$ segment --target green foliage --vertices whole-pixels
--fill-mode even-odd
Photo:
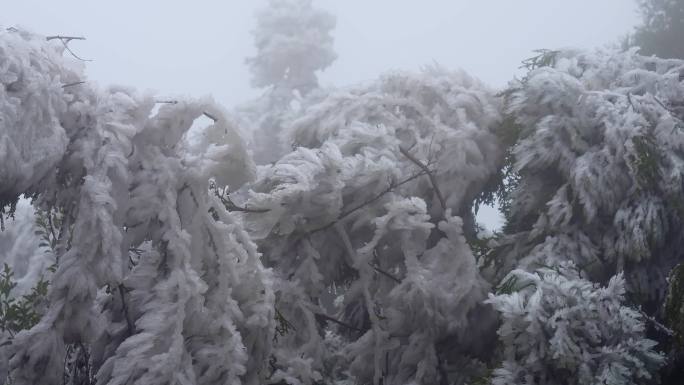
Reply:
[[[5,231],[5,220],[10,218],[14,219],[14,215],[16,210],[16,206],[18,201],[18,197],[7,198],[0,196],[0,231]]]
[[[40,309],[42,308],[46,300],[49,282],[42,277],[31,290],[31,292],[18,298],[14,297],[12,292],[17,284],[13,279],[13,272],[7,264],[4,264],[4,268],[0,274],[0,331],[9,333],[12,337],[21,330],[29,329],[38,323],[41,317]]]
[[[632,139],[637,156],[631,160],[636,172],[639,185],[642,190],[648,190],[657,186],[661,177],[659,165],[660,158],[654,138],[650,135],[635,136]]]
[[[296,329],[282,314],[276,307],[275,310],[275,321],[276,319],[275,332],[273,338],[276,343],[279,336],[283,336],[289,333],[291,329],[296,331]]]
[[[511,194],[517,187],[520,180],[520,176],[515,170],[514,166],[515,160],[512,152],[513,146],[518,140],[520,136],[522,128],[515,120],[513,116],[507,114],[496,129],[496,134],[504,151],[504,155],[501,166],[496,174],[491,177],[483,187],[479,195],[475,198],[474,205],[476,209],[481,205],[491,205],[498,204],[499,211],[503,216],[505,221],[504,230],[508,227],[512,199]],[[504,95],[504,102],[507,103],[506,98]]]
[[[675,342],[677,346],[684,347],[684,264],[679,264],[672,270],[668,279],[669,283],[668,294],[666,299],[664,311],[666,324],[674,333]]]
[[[487,385],[491,384],[492,377],[493,371],[492,369],[488,369],[486,373],[483,375],[479,377],[477,377],[470,382],[469,385]]]
[[[60,211],[36,209],[35,218],[35,222],[37,229],[35,234],[41,237],[40,247],[48,247],[55,252],[60,235],[58,230],[62,228],[63,220],[63,215]]]
[[[519,291],[531,286],[535,286],[534,282],[529,282],[522,286],[518,285],[518,277],[515,275],[511,275],[500,284],[500,285],[495,288],[495,294],[499,295],[506,294],[511,294],[515,292]]]
[[[471,249],[473,254],[478,262],[479,263],[481,262],[485,264],[490,262],[489,254],[490,256],[492,249],[489,244],[490,240],[497,236],[487,237],[482,237],[478,235],[467,240],[467,242]],[[482,228],[478,225],[476,225],[478,233]]]

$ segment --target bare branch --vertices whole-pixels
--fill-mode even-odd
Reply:
[[[215,122],[217,122],[219,119],[213,115],[205,111],[204,110],[203,115],[207,117]]]
[[[62,85],[62,88],[66,88],[79,85],[86,83],[85,81],[79,81],[75,82],[69,83]]]
[[[428,176],[442,208],[443,210],[447,209],[445,200],[437,183],[436,179],[434,175],[427,165],[423,163],[412,155],[409,151],[400,146],[399,145],[399,149],[402,154],[412,162],[422,169]]]
[[[73,36],[69,36],[53,35],[55,36],[50,36],[46,37],[47,42],[48,41],[58,39],[69,53],[75,58],[82,61],[93,61],[90,59],[84,59],[80,57],[73,52],[68,45],[68,43],[72,40],[87,40],[83,37]]]
[[[74,40],[86,40],[86,38],[85,37],[77,36],[66,36],[58,35],[55,35],[51,36],[47,36],[46,39],[48,41],[58,39],[68,43],[69,41]]]

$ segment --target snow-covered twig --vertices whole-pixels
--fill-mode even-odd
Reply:
[[[422,169],[428,176],[442,208],[444,210],[446,210],[446,203],[434,175],[428,166],[419,160],[414,156],[406,149],[400,146],[399,145],[399,149],[402,154],[412,162]]]
[[[55,36],[50,36],[46,37],[47,41],[58,39],[63,45],[68,52],[75,58],[82,61],[93,61],[90,59],[84,59],[80,57],[73,52],[68,45],[68,43],[72,40],[86,40],[85,37],[69,36],[53,35]]]
[[[674,331],[661,323],[655,319],[656,318],[650,316],[640,309],[637,309],[640,314],[648,321],[653,324],[655,328],[663,332],[670,337],[674,336]]]

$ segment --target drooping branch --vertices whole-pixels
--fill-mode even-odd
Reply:
[[[439,187],[436,179],[433,172],[430,170],[428,166],[419,160],[414,156],[406,149],[400,146],[399,145],[399,150],[404,156],[423,170],[428,176],[437,197],[443,210],[446,210],[446,203],[444,198]]]

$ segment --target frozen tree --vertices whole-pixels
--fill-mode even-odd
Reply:
[[[657,342],[643,338],[645,326],[643,318],[638,312],[624,305],[625,299],[624,279],[621,274],[611,278],[606,286],[602,287],[581,278],[575,266],[570,263],[562,263],[555,269],[541,268],[533,272],[515,270],[509,274],[506,280],[509,293],[491,294],[489,301],[501,314],[503,321],[498,333],[503,344],[503,363],[493,372],[492,385],[535,384],[553,385],[558,384],[641,384],[654,383],[656,378],[654,374],[664,361],[664,357],[653,350]]]
[[[337,56],[334,50],[332,32],[336,23],[335,17],[325,11],[313,7],[312,0],[270,0],[265,8],[257,13],[257,27],[253,32],[257,53],[246,60],[252,75],[252,83],[255,87],[267,88],[265,94],[239,109],[248,126],[252,128],[252,146],[256,163],[261,164],[274,162],[288,151],[280,141],[280,132],[293,108],[293,104],[300,103],[303,97],[318,89],[317,73],[330,66]]]
[[[499,103],[490,90],[464,73],[432,68],[418,74],[391,74],[370,85],[338,91],[317,103],[304,106],[302,113],[285,131],[285,138],[295,149],[273,165],[262,167],[244,202],[226,202],[244,213],[245,225],[262,249],[265,264],[274,268],[276,276],[276,309],[280,325],[274,352],[271,383],[306,384],[347,380],[351,383],[395,384],[448,382],[469,369],[461,367],[476,360],[468,349],[485,343],[480,338],[495,319],[482,304],[489,286],[481,277],[465,236],[474,232],[472,206],[474,198],[490,176],[495,173],[501,159],[498,141],[492,130],[498,122]]]
[[[631,37],[629,43],[640,47],[640,52],[645,55],[654,55],[663,58],[677,58],[684,59],[684,46],[681,41],[681,38],[684,34],[684,1],[680,0],[638,0],[639,7],[642,18],[642,23]]]
[[[224,113],[209,100],[187,101],[164,105],[154,113],[155,99],[118,86],[101,91],[85,83],[81,63],[62,57],[67,38],[48,39],[13,29],[0,33],[0,171],[2,202],[15,202],[20,194],[30,194],[39,209],[59,211],[63,217],[55,247],[56,270],[50,281],[49,304],[37,325],[16,335],[9,343],[2,343],[2,356],[10,358],[10,377],[14,384],[53,384],[62,382],[67,344],[76,344],[87,350],[99,384],[171,384],[261,383],[265,375],[273,327],[273,297],[269,274],[261,265],[254,243],[209,189],[210,177],[217,185],[237,188],[253,176],[254,169],[238,132]],[[191,135],[188,131],[194,121],[205,113],[217,120]]]
[[[554,265],[557,261],[572,260],[595,280],[604,281],[624,269],[629,293],[639,296],[641,303],[661,303],[664,294],[665,278],[680,256],[683,160],[681,155],[684,88],[681,81],[684,70],[684,62],[644,57],[630,51],[585,53],[565,52],[548,52],[538,59],[550,64],[532,70],[524,80],[515,84],[507,99],[508,112],[514,117],[519,138],[512,150],[514,166],[519,176],[511,196],[509,223],[510,243],[505,249],[518,258],[523,257],[522,266]]]
[[[312,0],[269,0],[268,5],[257,14],[257,28],[253,33],[258,54],[246,60],[253,75],[252,82],[255,87],[273,87],[291,92],[295,90],[305,94],[317,86],[317,72],[326,68],[337,58],[333,48],[333,38],[331,33],[335,26],[335,18],[331,14],[313,7]]]
[[[25,293],[42,269],[49,267],[46,306],[31,310],[35,320],[18,333],[0,334],[0,371],[15,384],[56,384],[83,378],[99,384],[465,384],[483,380],[496,384],[651,383],[664,361],[645,325],[657,327],[675,341],[681,339],[681,283],[682,241],[684,62],[621,52],[547,51],[529,61],[530,73],[499,95],[463,72],[428,67],[420,73],[390,73],[369,84],[335,90],[319,90],[316,74],[334,60],[331,33],[335,18],[303,1],[273,1],[258,16],[256,57],[248,59],[256,87],[269,87],[263,98],[238,109],[237,121],[251,129],[251,146],[261,166],[255,166],[235,121],[210,99],[157,102],[153,96],[124,87],[98,88],[85,80],[81,62],[62,55],[70,37],[42,37],[14,29],[0,31],[0,216],[15,212],[24,222],[7,222],[9,234],[40,246],[5,258],[18,271]],[[478,237],[473,212],[479,202],[492,199],[493,190],[500,195],[507,218],[506,233],[487,245]],[[30,211],[18,197],[30,197],[37,214],[38,238],[25,236]],[[9,271],[2,270],[0,282],[8,282]]]
[[[509,160],[514,173],[510,179],[508,222],[506,232],[491,255],[493,269],[486,268],[484,276],[501,278],[514,267],[533,272],[544,266],[554,268],[572,260],[585,279],[605,284],[616,274],[624,274],[627,292],[624,305],[642,308],[655,317],[649,320],[662,319],[662,306],[667,290],[666,278],[673,267],[682,260],[682,189],[683,163],[682,150],[683,86],[684,62],[639,56],[632,50],[624,52],[602,51],[593,52],[547,51],[529,61],[532,70],[523,80],[514,82],[506,97],[506,111],[509,115],[509,134],[517,135]],[[626,380],[615,379],[616,383],[633,383],[636,372],[630,369]]]

